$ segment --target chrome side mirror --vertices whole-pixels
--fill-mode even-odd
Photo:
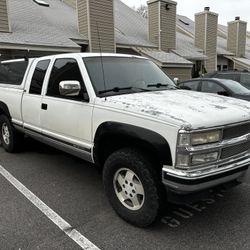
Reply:
[[[76,81],[61,81],[59,85],[59,92],[61,96],[78,96],[80,92],[81,88],[80,82]]]
[[[180,78],[175,77],[173,80],[176,85],[178,85],[179,79]]]

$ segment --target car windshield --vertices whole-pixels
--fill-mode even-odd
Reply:
[[[243,86],[239,83],[235,81],[231,80],[218,79],[220,80],[218,81],[220,81],[229,89],[234,93],[237,94],[250,94],[250,90]]]
[[[109,96],[123,94],[140,92],[147,91],[168,90],[177,88],[173,82],[157,65],[150,61],[146,59],[134,57],[109,57],[105,56],[103,57],[92,57],[82,58],[85,64],[97,96],[103,97],[104,96]]]

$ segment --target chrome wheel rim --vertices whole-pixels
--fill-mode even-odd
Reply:
[[[5,144],[8,145],[9,145],[10,141],[10,134],[9,129],[6,123],[3,123],[2,128],[2,136]]]
[[[145,198],[145,194],[143,186],[140,180],[136,174],[131,170],[126,168],[121,168],[115,173],[113,181],[113,184],[117,197],[122,204],[127,208],[134,211],[139,209],[143,206]]]

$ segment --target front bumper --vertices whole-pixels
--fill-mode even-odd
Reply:
[[[197,171],[198,170],[189,171],[177,170],[171,166],[164,166],[162,170],[162,181],[167,189],[179,194],[185,194],[194,192],[198,192],[225,183],[235,180],[239,180],[242,181],[247,171],[250,164],[250,154],[246,154],[239,159],[232,159],[223,165],[219,165],[209,166],[209,168]]]

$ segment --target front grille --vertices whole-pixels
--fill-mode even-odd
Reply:
[[[245,123],[247,124],[237,125],[232,127],[226,128],[224,129],[223,134],[223,139],[230,139],[242,136],[246,134],[250,133],[250,123]]]
[[[222,149],[221,153],[221,157],[219,158],[224,159],[238,154],[248,151],[250,148],[250,142],[245,142],[237,145],[231,146],[230,146],[226,148]]]

